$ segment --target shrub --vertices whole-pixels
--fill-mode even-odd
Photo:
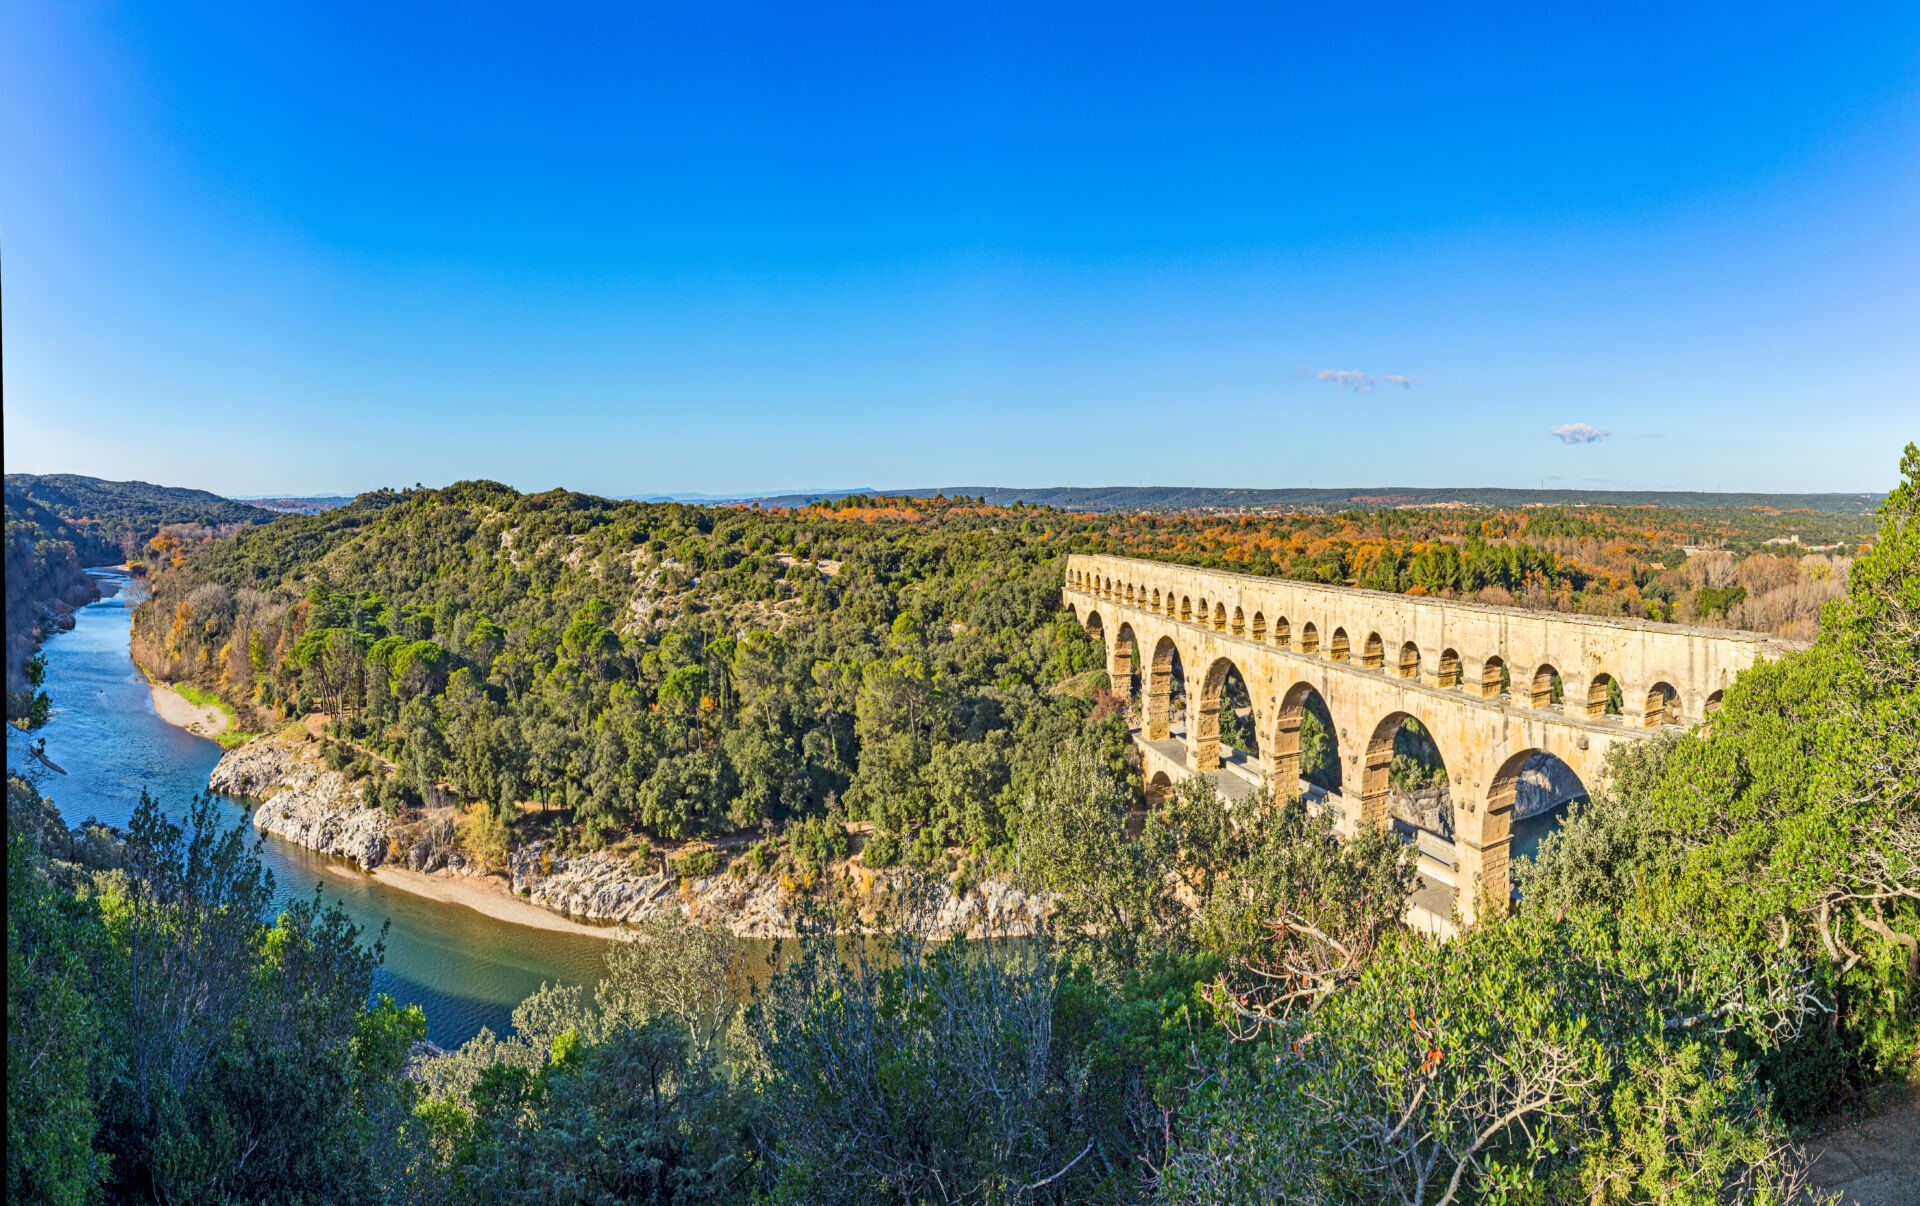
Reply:
[[[708,877],[718,872],[722,864],[719,851],[709,848],[680,851],[669,857],[669,866],[673,873],[684,879]]]
[[[813,817],[798,821],[788,827],[785,838],[791,858],[804,877],[810,879],[847,852],[848,842],[843,826],[830,818]]]
[[[893,866],[898,862],[901,854],[901,843],[890,833],[883,830],[874,833],[868,840],[862,852],[862,859],[869,867],[882,868]]]

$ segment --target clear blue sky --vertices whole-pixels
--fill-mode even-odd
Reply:
[[[1920,438],[1920,5],[1270,5],[1198,16],[1196,6],[878,5],[361,5],[10,0],[0,7],[0,239],[7,469],[135,477],[237,493],[338,491],[478,476],[613,494],[935,484],[1538,485],[1809,490],[1885,489],[1905,440]],[[1368,373],[1370,391],[1316,372]]]

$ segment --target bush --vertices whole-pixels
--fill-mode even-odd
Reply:
[[[757,841],[751,845],[742,861],[755,875],[765,875],[778,863],[780,852],[780,846],[777,839],[768,838]]]
[[[901,845],[897,838],[884,830],[875,832],[867,841],[862,852],[862,859],[869,867],[884,868],[895,865],[899,860],[901,853]]]
[[[709,848],[682,850],[668,857],[669,866],[673,873],[684,879],[703,878],[717,873],[722,865],[719,851]]]
[[[396,818],[418,802],[411,789],[396,776],[391,775],[374,781],[368,792],[368,802],[380,808],[387,817]]]
[[[829,818],[813,817],[797,821],[788,827],[785,838],[790,856],[799,871],[809,878],[816,875],[834,861],[845,856],[848,848],[848,842],[843,825]]]
[[[493,806],[483,803],[474,805],[458,823],[457,830],[459,845],[485,868],[498,868],[505,865],[511,842],[511,829],[503,816]]]

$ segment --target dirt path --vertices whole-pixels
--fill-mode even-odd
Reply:
[[[1846,1206],[1913,1206],[1920,1201],[1920,1086],[1911,1086],[1894,1095],[1861,1122],[1832,1127],[1806,1140],[1812,1182],[1818,1189],[1839,1193]]]

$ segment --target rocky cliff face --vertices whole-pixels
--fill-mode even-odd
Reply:
[[[304,734],[296,731],[259,737],[224,755],[208,783],[216,792],[259,801],[252,818],[256,828],[317,851],[348,859],[370,870],[387,862],[396,845],[404,850],[403,862],[418,872],[461,875],[477,873],[453,846],[452,826],[443,818],[407,829],[395,825],[379,808],[367,806],[361,786],[326,768]],[[608,852],[561,855],[544,839],[512,850],[507,876],[514,893],[575,920],[633,924],[665,915],[695,919],[720,926],[741,937],[791,936],[806,897],[772,876],[721,874],[686,880]],[[938,938],[1027,933],[1046,905],[999,878],[961,890],[949,882],[934,883],[927,902],[929,936]],[[848,861],[832,868],[815,892],[830,897],[853,928],[885,929],[899,917],[911,874],[901,869],[876,870]]]
[[[390,822],[381,810],[367,805],[361,787],[348,781],[344,774],[327,769],[300,734],[271,734],[253,740],[224,755],[210,776],[209,787],[221,793],[260,801],[252,814],[254,827],[319,852],[346,858],[370,870],[387,859]]]
[[[513,890],[552,910],[580,920],[632,924],[663,916],[678,916],[719,925],[742,937],[792,936],[804,898],[774,876],[721,874],[684,880],[650,867],[637,866],[628,858],[600,852],[568,856],[555,854],[544,840],[515,850],[509,861]],[[948,881],[934,882],[927,903],[929,937],[941,938],[1028,933],[1046,905],[998,877],[962,890]],[[875,870],[848,861],[834,867],[816,891],[839,905],[851,928],[880,930],[897,923],[912,874],[902,869]]]

